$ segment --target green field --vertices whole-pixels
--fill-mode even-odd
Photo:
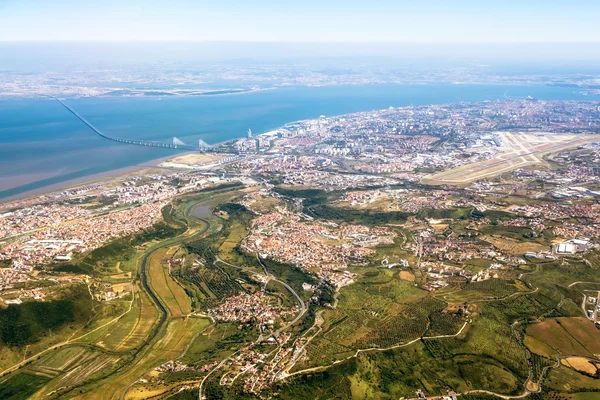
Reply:
[[[126,390],[130,385],[154,367],[159,365],[164,362],[179,358],[185,349],[195,336],[197,334],[206,328],[208,324],[205,319],[190,318],[188,319],[177,319],[169,322],[162,337],[154,344],[150,350],[146,352],[136,361],[129,364],[126,371],[110,378],[106,383],[100,385],[80,396],[73,398],[90,399],[106,399],[119,398]]]
[[[408,225],[409,213],[337,207],[341,192],[281,187],[275,190],[283,197],[257,198],[258,188],[246,190],[237,185],[183,196],[163,210],[163,221],[151,229],[112,242],[87,254],[78,255],[66,270],[90,272],[95,284],[89,290],[111,284],[134,292],[114,301],[90,301],[87,286],[76,287],[59,299],[0,310],[0,366],[12,366],[31,356],[35,356],[19,370],[0,378],[0,398],[101,399],[198,398],[197,387],[208,372],[199,369],[217,364],[240,351],[261,353],[268,360],[297,339],[301,355],[287,367],[291,377],[274,380],[272,387],[255,396],[243,390],[244,375],[231,387],[220,385],[221,379],[238,373],[245,360],[236,366],[226,364],[207,379],[204,393],[208,398],[237,399],[265,398],[296,399],[385,399],[414,398],[417,389],[432,397],[454,390],[466,399],[488,399],[486,394],[464,395],[468,391],[484,389],[505,395],[522,395],[525,386],[540,383],[543,391],[530,397],[537,400],[556,394],[587,400],[600,388],[597,377],[588,376],[564,365],[554,369],[557,356],[584,356],[595,360],[600,351],[600,332],[583,315],[580,307],[583,291],[600,288],[594,284],[569,285],[574,282],[600,282],[599,253],[556,261],[539,260],[513,261],[510,268],[499,270],[499,277],[469,284],[464,276],[448,277],[449,287],[430,292],[421,288],[431,277],[417,265],[416,246],[419,228],[430,219],[445,219],[430,232],[439,240],[462,240],[470,246],[506,246],[508,254],[521,254],[522,246],[546,246],[549,236],[544,234],[530,241],[528,229],[501,226],[499,222],[515,217],[499,209],[480,212],[469,206],[421,210]],[[277,204],[341,224],[386,225],[398,234],[393,244],[377,246],[364,264],[348,266],[348,271],[356,275],[355,282],[338,290],[318,278],[314,271],[244,253],[240,246],[257,212],[268,212]],[[299,302],[281,282],[259,283],[255,273],[265,275],[263,269],[295,290],[306,305],[306,314],[285,332],[289,337],[270,338],[273,329],[254,322],[211,322],[204,313],[234,295],[262,291],[278,304],[294,308]],[[444,260],[447,265],[463,267],[470,272],[480,272],[498,260],[479,255],[473,258]],[[188,369],[176,372],[156,372],[156,366],[171,360],[180,360]],[[383,259],[396,263],[400,259],[408,260],[410,266],[383,268]],[[491,222],[473,236],[475,222],[485,219]],[[207,207],[206,216],[193,217],[193,211],[198,206]],[[435,256],[424,255],[422,260],[436,261]],[[304,282],[315,286],[304,291]],[[267,361],[256,364],[259,372]],[[39,353],[58,343],[58,348]],[[291,198],[304,198],[302,205]]]
[[[43,388],[43,389],[31,397],[41,399],[46,398],[53,392],[62,388],[66,388],[80,384],[88,379],[92,379],[96,376],[104,374],[106,368],[110,368],[118,361],[119,356],[89,350],[84,347],[65,347],[47,355],[39,362],[27,368],[27,370],[39,375],[45,376],[52,379]]]
[[[44,376],[22,372],[8,378],[0,379],[0,398],[8,400],[24,400],[29,398],[40,388],[47,383],[49,379]]]
[[[387,399],[408,398],[413,397],[416,389],[422,389],[428,393],[443,393],[448,387],[461,392],[483,387],[503,393],[517,393],[520,389],[520,379],[497,361],[476,356],[463,355],[454,357],[446,357],[432,356],[425,342],[416,343],[410,346],[390,351],[365,353],[329,369],[324,372],[312,373],[291,378],[278,388],[282,393],[281,398],[292,399],[332,398],[331,385],[343,386],[338,389],[336,398],[345,399],[374,398]]]
[[[148,274],[150,283],[155,288],[156,294],[165,303],[172,317],[178,317],[190,314],[191,310],[191,302],[185,291],[170,275],[167,261],[173,254],[174,250],[166,248],[162,248],[153,253],[149,260]]]
[[[90,334],[84,336],[73,342],[86,343],[93,343],[101,347],[114,351],[126,351],[140,345],[147,336],[155,322],[158,315],[156,308],[151,302],[147,294],[136,285],[135,288],[135,299],[131,306],[131,310],[129,310],[129,302],[127,302],[127,312],[114,322]]]
[[[255,339],[258,336],[256,331],[252,329],[239,330],[237,324],[227,323],[218,323],[213,327],[208,329],[195,339],[184,356],[182,357],[182,361],[200,365],[224,358],[228,356],[239,348],[243,344]]]
[[[309,362],[297,365],[296,369],[308,368],[317,365],[327,365],[338,359],[344,359],[359,349],[374,348],[385,348],[405,343],[423,336],[428,332],[435,334],[455,334],[463,323],[461,319],[443,311],[447,304],[428,295],[426,291],[416,288],[411,282],[400,279],[398,271],[386,269],[366,269],[361,271],[362,276],[357,283],[344,288],[340,291],[338,304],[336,310],[326,310],[323,315],[325,322],[322,333],[307,347]]]

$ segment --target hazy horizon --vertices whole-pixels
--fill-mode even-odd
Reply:
[[[417,3],[404,0],[383,0],[367,2],[354,0],[333,0],[326,2],[308,0],[303,2],[266,0],[251,2],[239,0],[228,0],[217,2],[202,0],[173,0],[166,4],[156,1],[129,0],[125,2],[114,0],[77,2],[73,0],[58,0],[51,2],[36,0],[27,1],[3,0],[0,4],[0,39],[5,40],[113,40],[118,41],[145,40],[202,40],[300,42],[332,42],[362,43],[385,42],[437,43],[582,43],[600,42],[600,30],[596,28],[600,7],[600,3],[587,0],[563,2],[505,0],[501,2],[483,2],[474,0],[448,1],[424,0]]]
[[[142,64],[194,64],[223,62],[231,63],[291,62],[326,63],[332,60],[349,59],[360,59],[374,65],[383,65],[401,60],[414,62],[435,67],[458,65],[479,65],[489,63],[496,65],[537,65],[541,67],[551,67],[563,65],[595,66],[600,65],[600,43],[542,43],[446,44],[393,43],[366,43],[304,42],[287,43],[279,42],[184,41],[128,42],[90,41],[0,41],[0,69],[30,69],[59,68],[67,65],[73,67]],[[436,64],[431,62],[440,60],[443,64]]]

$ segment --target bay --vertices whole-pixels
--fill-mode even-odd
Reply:
[[[105,97],[66,99],[66,103],[107,135],[122,138],[152,140],[168,142],[174,136],[189,144],[195,144],[200,139],[212,144],[245,136],[249,128],[256,134],[275,129],[289,122],[305,119],[400,106],[448,103],[531,97],[546,100],[599,100],[600,96],[583,96],[569,88],[537,86],[428,84],[424,85],[369,85],[306,87],[287,87],[248,93],[218,96],[160,97]],[[111,142],[98,136],[57,102],[51,99],[2,99],[0,103],[0,199],[5,198],[79,178],[136,165],[156,159],[176,154],[173,150],[142,147]]]

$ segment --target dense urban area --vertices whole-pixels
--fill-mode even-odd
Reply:
[[[79,399],[330,399],[370,398],[377,399],[593,399],[600,393],[600,103],[588,101],[505,100],[395,108],[294,122],[270,132],[241,139],[179,155],[141,170],[66,190],[0,203],[0,398]],[[25,84],[5,78],[3,85],[20,94]]]

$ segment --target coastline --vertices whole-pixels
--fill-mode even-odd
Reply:
[[[144,89],[135,89],[136,92],[132,94],[118,94],[109,92],[96,94],[58,93],[53,95],[33,95],[28,93],[8,94],[4,92],[0,92],[0,101],[15,100],[38,100],[40,99],[53,100],[53,97],[58,97],[64,99],[103,98],[146,98],[151,99],[193,97],[213,97],[232,96],[255,93],[277,89],[277,87],[259,87],[247,89],[240,88],[232,89],[223,89],[207,90],[204,92],[200,91],[189,93],[185,93],[167,92],[174,89],[165,89],[165,93],[161,94],[144,94]],[[134,89],[114,88],[111,91],[126,90],[132,90]],[[147,92],[156,92],[161,91],[158,89],[147,89]],[[177,90],[193,90],[183,88]]]
[[[24,200],[60,191],[67,190],[84,185],[88,185],[105,181],[109,178],[113,178],[121,176],[145,169],[152,169],[172,171],[179,169],[160,166],[160,164],[174,158],[190,154],[196,154],[195,149],[190,151],[178,152],[171,155],[154,159],[135,165],[111,170],[67,180],[53,184],[30,190],[2,198],[0,198],[0,205],[20,200]],[[215,147],[219,146],[242,139],[244,137],[240,137],[216,143],[210,145]],[[285,126],[266,132],[256,134],[256,137],[271,134],[278,129],[281,129]],[[289,122],[286,125],[303,121],[303,120]]]
[[[167,156],[154,159],[135,165],[111,170],[67,180],[53,184],[30,190],[0,199],[0,205],[10,202],[21,200],[27,200],[31,198],[59,191],[66,190],[84,185],[92,184],[104,181],[110,178],[117,177],[137,171],[148,169],[153,169],[173,171],[179,169],[160,166],[160,164],[174,158],[190,154],[196,154],[195,149],[190,151],[180,152]],[[242,139],[244,137],[240,137],[216,143],[211,145],[215,147]],[[256,137],[271,134],[278,129],[282,129],[282,127],[266,132],[256,134]],[[300,122],[300,121],[289,122],[291,123]]]
[[[66,190],[84,185],[97,183],[105,180],[145,169],[159,169],[170,170],[172,169],[159,166],[159,164],[175,157],[187,154],[196,153],[193,151],[187,151],[168,156],[159,158],[135,165],[102,172],[95,174],[83,176],[23,192],[0,199],[0,204],[21,200],[25,200],[54,192]]]
[[[485,101],[491,99],[501,99],[506,93],[507,85],[489,87],[482,91],[478,87],[476,92],[465,94],[464,89],[458,93],[453,89],[440,95],[439,88],[431,88],[423,95],[420,89],[416,92],[408,90],[406,85],[375,85],[377,90],[373,90],[371,85],[365,85],[370,91],[366,94],[362,91],[357,96],[353,86],[351,93],[356,95],[346,102],[329,108],[328,103],[318,104],[318,108],[312,106],[302,109],[307,104],[312,104],[311,100],[322,97],[321,92],[311,92],[307,94],[307,89],[302,86],[295,102],[291,101],[289,92],[282,95],[282,99],[289,102],[285,104],[282,112],[269,114],[264,113],[277,122],[268,125],[260,120],[246,122],[247,116],[257,114],[248,104],[234,104],[235,108],[246,107],[246,113],[229,121],[220,121],[205,128],[207,132],[218,132],[223,124],[233,124],[236,137],[224,140],[215,134],[211,137],[213,146],[242,139],[247,126],[258,127],[256,137],[271,134],[276,130],[283,129],[292,124],[318,118],[319,113],[330,116],[348,115],[384,109],[390,106],[401,107],[416,105]],[[0,198],[0,204],[62,190],[76,186],[99,181],[145,168],[161,168],[157,164],[174,157],[185,154],[191,151],[178,151],[165,156],[151,159],[135,164],[75,178],[69,177],[61,182],[52,183],[32,189],[24,187],[20,193],[8,193],[6,197]],[[541,93],[530,92],[530,85],[520,91],[515,90],[518,95],[532,94],[535,98],[563,100],[574,100],[581,96],[573,95],[572,90],[563,90],[559,93],[545,91]],[[275,92],[274,88],[262,88],[264,89],[226,94],[213,94],[209,96],[222,97],[245,98],[241,95],[264,91]],[[345,98],[348,93],[337,88],[333,93],[326,92],[325,99]],[[383,97],[381,91],[382,86],[388,89]],[[590,96],[586,96],[585,100],[597,100]],[[198,97],[196,96],[172,96],[169,98],[180,97]],[[277,98],[273,100],[269,97],[269,103],[281,99]],[[245,120],[242,124],[237,123],[240,118]],[[442,87],[462,86],[449,84]],[[149,100],[156,96],[143,96]],[[296,108],[299,112],[287,112]],[[215,112],[211,108],[207,112]]]
[[[52,184],[5,197],[0,199],[0,205],[20,200],[27,200],[31,198],[44,195],[55,192],[66,190],[84,185],[92,184],[105,181],[109,178],[117,177],[137,171],[148,169],[159,169],[171,171],[177,169],[159,166],[161,163],[180,156],[198,153],[194,150],[189,151],[178,152],[171,155],[150,160],[144,162],[139,164],[75,178]],[[239,137],[212,144],[211,146],[216,147],[242,139],[244,137]],[[261,133],[255,135],[258,136],[272,134],[273,130]],[[276,129],[282,129],[282,127]]]

